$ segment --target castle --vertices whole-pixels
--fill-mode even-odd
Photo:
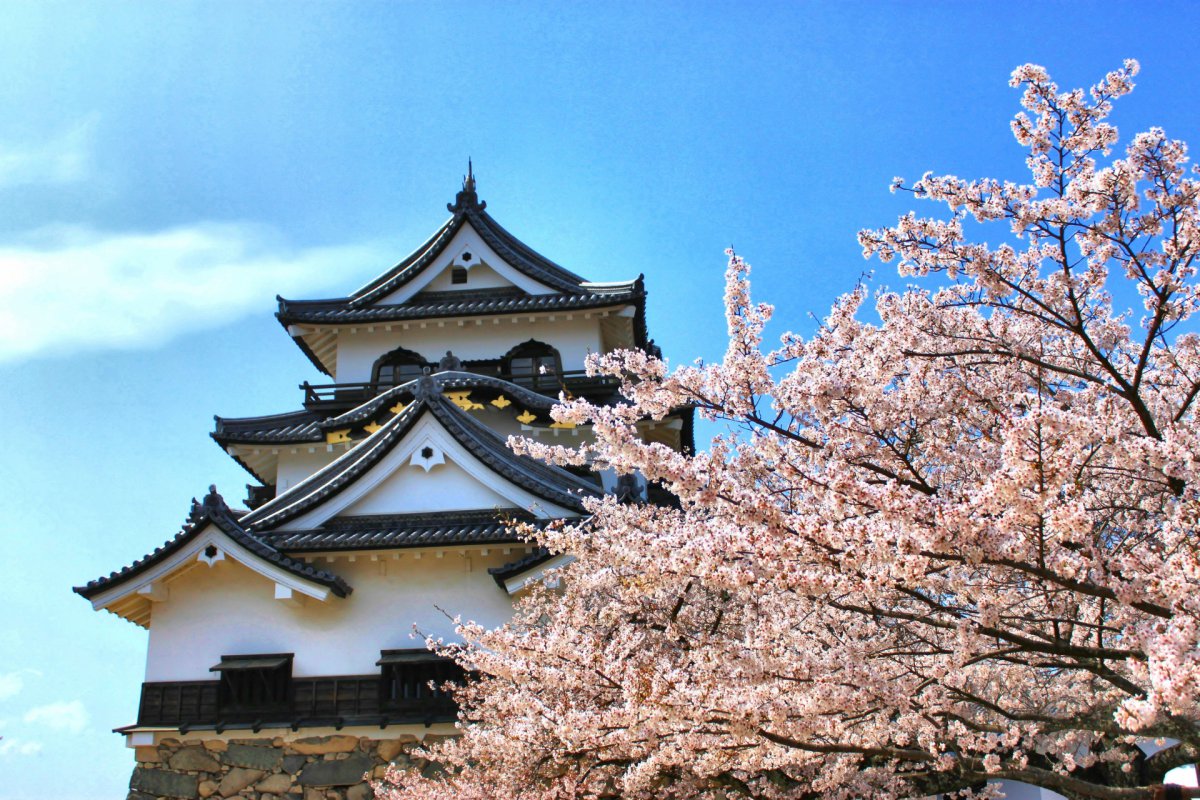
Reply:
[[[412,742],[453,734],[456,708],[440,684],[465,679],[457,665],[427,650],[412,631],[453,640],[455,615],[487,625],[504,624],[520,591],[571,556],[547,552],[512,530],[586,515],[583,499],[611,492],[633,500],[655,493],[639,476],[587,470],[570,471],[516,455],[505,445],[509,436],[586,441],[588,429],[552,421],[549,412],[561,393],[607,403],[620,401],[615,380],[585,374],[585,356],[629,347],[658,352],[647,332],[644,282],[590,283],[535,252],[497,224],[480,201],[470,169],[449,211],[453,216],[413,253],[346,298],[279,302],[277,318],[299,348],[332,383],[303,386],[303,408],[271,416],[217,419],[212,438],[254,477],[244,509],[232,508],[214,488],[192,507],[182,531],[139,561],[75,589],[87,601],[149,630],[148,657],[136,722],[117,729],[137,755],[129,798],[246,797],[261,800],[360,800],[371,795],[363,776],[379,776],[390,761],[426,771],[438,767],[407,755]],[[662,420],[642,423],[643,437],[681,449],[692,448],[692,416],[684,409]]]

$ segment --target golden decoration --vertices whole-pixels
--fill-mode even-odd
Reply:
[[[394,414],[398,414],[402,412],[407,406],[404,402],[400,402],[393,406],[389,410]]]
[[[484,408],[483,405],[470,400],[469,396],[471,393],[470,389],[463,391],[458,391],[446,392],[445,395],[450,401],[465,411],[480,410]]]
[[[503,409],[512,404],[503,394],[492,400],[490,404],[498,408]]]
[[[529,424],[536,420],[536,416],[526,409],[521,415],[517,416],[517,420],[524,424]]]
[[[576,427],[575,423],[565,422],[553,422],[548,426],[553,429],[563,429],[570,430]]]
[[[327,444],[332,444],[349,443],[351,440],[350,435],[350,429],[343,429],[339,430],[327,432],[326,437]]]
[[[376,422],[373,422],[369,424],[364,426],[364,430],[369,434],[373,434],[382,428],[382,426]]]

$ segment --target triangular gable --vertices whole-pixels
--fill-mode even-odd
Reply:
[[[271,560],[257,553],[250,543],[238,540],[211,521],[195,529],[183,544],[157,559],[155,563],[124,580],[114,581],[104,589],[87,597],[96,610],[106,609],[143,627],[149,627],[153,603],[165,600],[169,597],[168,583],[171,578],[199,565],[213,566],[226,559],[236,562],[275,584],[275,598],[291,600],[297,594],[323,602],[333,595],[345,596],[346,592],[308,578],[289,567],[290,559]]]
[[[524,510],[539,518],[576,517],[578,510],[555,504],[508,480],[471,452],[448,431],[432,413],[423,415],[387,454],[335,496],[273,529],[281,531],[317,528],[333,517],[344,515],[414,514],[458,510],[507,508]]]
[[[488,245],[468,220],[464,222],[443,249],[426,263],[415,276],[397,290],[372,301],[371,305],[387,305],[405,303],[421,292],[448,292],[516,288],[530,295],[553,294],[560,290],[532,278],[507,261]],[[456,267],[466,271],[467,282],[455,284],[451,275]]]
[[[560,468],[514,454],[498,435],[471,417],[442,394],[441,383],[431,375],[417,381],[414,400],[405,407],[394,407],[395,415],[342,456],[241,519],[248,530],[260,532],[306,528],[322,523],[359,499],[428,446],[447,457],[512,504],[540,518],[572,516],[584,512],[583,497],[600,493],[599,487]]]
[[[532,294],[564,292],[570,294],[586,293],[582,278],[537,253],[508,232],[486,213],[486,202],[480,201],[476,192],[474,175],[469,172],[453,203],[446,207],[455,215],[417,250],[394,267],[356,291],[349,299],[351,305],[359,307],[380,303],[385,298],[393,298],[381,304],[393,304],[402,302],[420,289],[405,292],[411,283],[425,284],[433,278],[425,274],[432,268],[435,273],[447,267],[444,257],[459,259],[468,248],[479,249],[481,258],[486,253],[495,260],[491,267],[499,272],[501,263],[513,273],[505,276],[513,286],[522,286],[518,274],[543,288]]]

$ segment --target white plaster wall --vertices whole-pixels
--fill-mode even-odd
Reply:
[[[409,637],[414,624],[431,635],[454,639],[453,625],[446,613],[495,627],[511,618],[511,600],[486,571],[519,557],[524,549],[506,555],[495,549],[485,558],[477,551],[468,557],[449,550],[440,560],[429,550],[417,561],[413,551],[404,551],[399,561],[381,553],[386,570],[363,554],[352,563],[341,557],[331,565],[320,559],[314,566],[332,569],[355,589],[347,599],[332,597],[324,603],[310,600],[300,607],[291,607],[274,599],[274,583],[233,561],[220,561],[212,568],[200,564],[170,581],[168,599],[155,605],[149,635],[146,681],[211,680],[215,674],[208,671],[225,654],[295,652],[294,674],[298,676],[372,674],[381,649],[422,647],[421,641]]]
[[[315,444],[310,447],[299,448],[294,453],[292,449],[282,450],[278,454],[277,491],[281,492],[299,483],[346,452],[342,446],[334,446],[332,450],[325,444]]]
[[[468,291],[495,288],[505,288],[514,284],[490,267],[489,263],[481,262],[473,258],[469,266],[465,264],[459,265],[468,267],[468,281],[463,284],[453,284],[450,270],[451,262],[447,261],[438,275],[424,287],[423,291]]]
[[[432,467],[427,474],[421,466],[403,466],[339,514],[348,516],[379,514],[406,514],[493,508],[515,508],[514,503],[482,484],[455,463],[444,463]]]
[[[551,321],[543,318],[531,322],[528,317],[518,316],[457,320],[433,320],[421,323],[410,323],[407,331],[395,322],[390,332],[378,327],[372,332],[362,327],[352,334],[347,327],[339,330],[336,379],[339,384],[370,381],[373,363],[382,355],[400,346],[419,353],[435,365],[448,349],[461,359],[497,359],[518,344],[533,339],[549,344],[559,350],[564,370],[582,369],[585,358],[590,352],[601,352],[600,318],[594,314],[586,320],[581,312],[573,312],[569,321],[564,314]]]

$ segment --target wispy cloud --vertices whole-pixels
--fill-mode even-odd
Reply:
[[[70,128],[36,142],[0,142],[0,189],[32,185],[72,183],[86,179],[91,171],[91,154],[93,133],[97,120],[93,115]]]
[[[23,690],[25,683],[25,677],[30,675],[37,676],[42,674],[35,670],[26,668],[6,673],[0,673],[0,700],[5,700],[17,695]]]
[[[15,738],[11,738],[0,741],[0,757],[15,755],[18,756],[26,756],[35,755],[42,751],[44,745],[40,742]]]
[[[73,351],[154,346],[187,331],[213,327],[247,315],[269,312],[276,292],[294,296],[357,285],[362,276],[388,262],[388,250],[364,244],[303,248],[288,247],[269,231],[256,225],[204,224],[150,233],[112,234],[88,229],[61,227],[43,229],[14,242],[0,243],[0,362]]]
[[[57,702],[32,708],[23,715],[23,722],[47,728],[56,731],[72,733],[80,733],[85,730],[90,718],[88,713],[82,702],[78,700]]]

